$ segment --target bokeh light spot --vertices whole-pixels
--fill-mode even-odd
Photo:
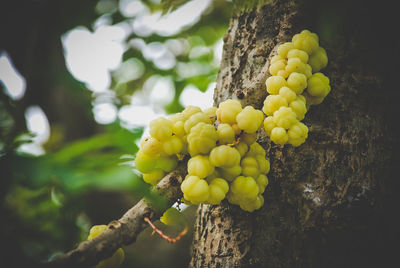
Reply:
[[[11,59],[6,52],[2,52],[0,55],[0,83],[5,87],[5,92],[8,96],[14,100],[18,100],[23,97],[26,89],[26,82],[24,78],[18,71],[14,66]]]

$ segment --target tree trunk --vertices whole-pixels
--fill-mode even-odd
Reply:
[[[337,1],[327,4],[320,1],[290,1],[285,0],[271,2],[259,8],[234,14],[224,41],[223,56],[214,97],[215,105],[229,98],[239,99],[243,106],[250,105],[260,109],[266,96],[265,81],[268,76],[269,59],[274,55],[279,44],[289,41],[293,35],[307,28],[320,36],[320,45],[326,49],[329,60],[328,66],[321,71],[329,77],[332,90],[322,104],[310,107],[303,122],[310,128],[307,141],[299,147],[274,145],[261,130],[258,141],[264,146],[271,164],[270,182],[264,194],[265,204],[260,210],[249,213],[225,201],[219,206],[199,205],[196,223],[190,267],[383,267],[395,258],[396,248],[399,237],[397,211],[398,198],[393,194],[398,183],[394,181],[393,163],[397,159],[394,154],[397,143],[395,127],[396,121],[395,105],[396,95],[390,80],[394,68],[396,45],[392,41],[390,8],[382,3],[353,2],[344,5]]]

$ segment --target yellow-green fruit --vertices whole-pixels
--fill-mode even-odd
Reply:
[[[232,193],[231,189],[226,196],[229,203],[239,205],[239,204],[243,198],[239,195],[241,194],[236,194]]]
[[[272,129],[276,127],[276,124],[275,124],[273,116],[270,116],[266,117],[263,124],[264,124],[264,128],[266,132],[267,135],[270,136],[272,131]]]
[[[214,167],[211,163],[208,156],[198,155],[197,155],[189,159],[187,166],[189,175],[193,175],[197,176],[202,179],[210,175],[214,172]]]
[[[93,225],[89,231],[89,234],[87,239],[90,240],[102,233],[103,231],[107,229],[107,225],[94,225],[94,227]]]
[[[222,175],[222,173],[219,168],[215,168],[213,173],[205,178],[205,180],[206,180],[209,185],[213,179],[224,177]]]
[[[324,48],[320,47],[318,47],[311,55],[309,60],[309,64],[311,65],[313,73],[314,72],[319,72],[321,69],[326,67],[328,62],[328,59],[327,54]]]
[[[269,182],[268,177],[266,176],[267,175],[261,174],[256,178],[256,182],[259,187],[259,194],[260,194],[264,193],[265,189]]]
[[[287,129],[296,122],[298,121],[296,118],[296,113],[289,107],[282,107],[274,113],[273,117],[274,123],[279,127],[283,127],[281,128]]]
[[[202,111],[199,107],[190,105],[186,107],[182,112],[183,115],[186,121],[188,119],[194,114],[199,112],[203,112]]]
[[[185,121],[185,117],[184,117],[183,113],[175,113],[177,114],[173,114],[168,117],[168,121],[169,119],[173,124],[180,121],[184,122]]]
[[[221,168],[220,171],[223,178],[229,181],[231,181],[241,174],[242,170],[242,169],[240,165],[239,165],[228,168]]]
[[[238,176],[240,177],[235,178],[231,185],[230,189],[233,194],[240,195],[243,199],[247,198],[249,199],[254,198],[258,195],[259,191],[259,188],[254,178],[247,176],[248,177],[242,176]]]
[[[307,78],[304,74],[296,72],[294,72],[290,74],[287,80],[288,85],[290,89],[291,89],[297,94],[301,94],[307,86]]]
[[[188,150],[191,156],[194,156],[198,154],[208,154],[215,146],[218,139],[218,135],[213,125],[207,124],[200,122],[196,126],[192,127],[190,132],[187,138],[188,146]]]
[[[211,150],[209,158],[211,163],[215,166],[220,167],[227,168],[235,166],[239,164],[240,160],[240,153],[236,149],[226,145],[221,145]]]
[[[217,107],[211,107],[209,108],[208,108],[203,111],[205,115],[206,114],[209,117],[212,123],[214,123],[216,119],[216,113]]]
[[[183,148],[183,143],[181,139],[179,137],[175,136],[171,136],[171,137],[163,142],[162,147],[164,152],[168,155],[172,155],[177,154],[181,152]]]
[[[294,44],[291,42],[287,42],[285,43],[284,43],[278,46],[277,52],[280,57],[285,58],[286,58],[289,51],[294,48]]]
[[[175,133],[175,136],[182,137],[186,135],[186,133],[184,129],[184,122],[182,121],[178,121],[174,123],[173,122],[172,129],[174,135]]]
[[[220,123],[225,123],[232,124],[236,122],[236,117],[238,113],[242,111],[242,107],[240,102],[236,100],[230,99],[227,100],[220,103],[217,110],[216,111],[217,118]]]
[[[305,97],[306,101],[306,107],[309,107],[311,105],[316,105],[322,103],[324,99],[324,97],[314,97],[309,94],[307,93],[309,92],[304,92],[303,95]]]
[[[163,144],[160,141],[153,137],[147,137],[143,139],[140,144],[140,150],[147,155],[151,156],[156,157],[164,153],[163,148],[162,149]]]
[[[315,34],[307,30],[303,30],[300,34],[297,34],[293,36],[292,41],[294,45],[295,48],[303,50],[309,54],[310,56],[319,46],[318,36]]]
[[[248,146],[245,142],[242,141],[240,142],[236,145],[235,144],[235,148],[239,151],[241,157],[243,157],[247,152],[249,147]]]
[[[208,197],[207,203],[216,205],[217,204],[218,204],[225,198],[226,194],[229,190],[229,186],[227,182],[224,179],[220,178],[215,178],[217,179],[212,180],[209,186],[210,192],[209,199]]]
[[[204,179],[201,179],[197,176],[192,176],[188,175],[184,180],[181,185],[181,189],[184,195],[184,198],[194,204],[197,204],[202,203],[208,200],[210,193],[209,185],[208,184]]]
[[[247,156],[241,160],[242,174],[245,176],[257,177],[259,174],[260,173],[258,163],[255,157]]]
[[[252,145],[251,143],[248,153],[247,152],[246,156],[252,156],[254,157],[259,155],[265,157],[266,152],[265,151],[264,149],[259,143],[255,142]]]
[[[264,101],[264,105],[262,109],[265,114],[269,116],[273,115],[273,113],[281,107],[284,106],[288,106],[288,104],[287,100],[283,97],[279,95],[268,95]]]
[[[285,98],[288,103],[289,103],[295,100],[297,95],[296,94],[293,90],[288,87],[284,86],[285,87],[281,87],[279,91],[279,95]]]
[[[279,55],[276,55],[272,57],[270,61],[270,65],[271,64],[277,61],[281,60],[285,60],[286,59],[286,55],[285,57],[283,57]]]
[[[279,71],[281,71],[285,70],[287,63],[287,61],[285,60],[279,60],[277,61],[276,61],[269,66],[269,71],[271,75],[276,76],[278,75]]]
[[[304,30],[300,33],[303,34],[307,34],[312,38],[318,43],[319,43],[319,38],[317,34],[316,33],[312,33],[312,32],[308,30]]]
[[[287,64],[285,68],[286,69],[279,70],[277,73],[277,75],[283,77],[281,78],[287,79],[287,78],[290,74],[291,73],[286,70]]]
[[[139,150],[136,156],[135,161],[135,166],[137,170],[143,173],[147,173],[151,172],[154,168],[154,163],[157,158],[148,155]]]
[[[176,157],[174,156],[167,156],[158,158],[155,163],[153,161],[153,166],[155,164],[155,168],[160,169],[166,172],[169,172],[175,169],[177,165],[178,162]]]
[[[182,141],[183,147],[180,154],[182,155],[187,154],[188,154],[188,145],[187,136],[189,135],[185,135],[185,136],[180,137]]]
[[[275,95],[277,95],[280,89],[283,87],[287,86],[287,82],[284,78],[280,76],[275,75],[267,78],[265,83],[266,83],[267,92],[270,94]]]
[[[160,218],[160,221],[164,224],[169,226],[173,226],[178,224],[184,221],[184,218],[182,213],[177,209],[173,207],[172,207],[168,209],[167,209]]]
[[[325,74],[320,73],[316,73],[312,75],[312,76],[308,81],[308,86],[307,91],[311,96],[316,97],[322,97],[324,98],[329,93],[331,89],[329,83],[329,78],[324,75]]]
[[[300,72],[306,75],[307,79],[311,77],[312,75],[312,69],[311,65],[307,64],[305,64],[303,70]]]
[[[257,131],[263,121],[264,115],[263,117],[263,113],[259,110],[254,109],[254,107],[250,106],[246,106],[241,112],[237,114],[236,119],[238,125],[240,129],[241,129],[248,133],[253,133]]]
[[[152,171],[149,173],[144,173],[143,176],[143,180],[147,183],[152,184],[150,185],[155,185],[164,177],[165,173],[165,172],[160,169],[155,169],[157,170]]]
[[[302,62],[307,63],[309,58],[309,56],[305,51],[298,49],[295,48],[288,51],[287,58],[299,58]]]
[[[286,65],[285,71],[289,73],[287,74],[290,74],[294,72],[302,73],[306,74],[305,73],[307,69],[307,65],[298,58],[289,58],[287,62],[287,67]],[[311,72],[311,69],[310,70]]]
[[[163,141],[171,137],[172,133],[172,128],[173,122],[165,118],[161,117],[151,121],[149,125],[149,129],[151,136],[152,136],[160,141]]]
[[[231,126],[234,131],[235,135],[239,135],[242,131],[237,124],[238,123],[233,123],[235,124],[231,124]]]
[[[219,124],[217,129],[218,139],[221,145],[222,144],[228,144],[232,143],[235,139],[235,132],[231,125],[230,124],[222,123],[220,124]]]
[[[257,139],[257,134],[255,133],[242,133],[240,137],[240,141],[241,141],[247,144],[248,145],[250,145],[254,143]]]
[[[308,127],[302,123],[300,122],[298,122],[292,126],[288,131],[288,143],[296,147],[301,145],[301,144],[305,142],[305,141],[308,136]]]
[[[286,76],[287,78],[290,74],[295,72],[304,74],[307,78],[311,77],[312,73],[312,69],[310,65],[303,62],[298,58],[289,58],[287,62],[287,65],[285,69],[288,75]]]
[[[124,252],[122,248],[119,248],[112,256],[99,262],[96,266],[96,268],[115,268],[119,267],[122,263],[124,259]],[[90,240],[97,236],[105,230],[107,229],[107,225],[95,225],[90,229],[89,233],[88,240]]]
[[[270,170],[270,162],[264,157],[266,156],[257,155],[256,158],[259,168],[260,173],[263,174],[268,174]]]
[[[184,198],[181,198],[180,201],[184,204],[188,205],[192,205],[192,203]]]
[[[288,135],[285,129],[281,127],[276,127],[271,131],[270,140],[277,144],[284,145],[288,140]]]
[[[257,210],[262,207],[264,203],[264,199],[262,195],[260,194],[255,197],[255,198],[248,200],[244,200],[239,204],[241,208],[242,209],[249,212],[254,212],[252,211]]]
[[[299,120],[303,120],[307,111],[306,105],[305,102],[300,99],[296,99],[296,100],[291,102],[289,105],[289,106],[296,114],[296,118]]]
[[[297,96],[296,100],[300,100],[305,103],[306,103],[306,97],[304,96],[306,93],[306,91],[304,95],[297,95]]]
[[[184,124],[184,128],[186,133],[189,133],[191,128],[201,122],[203,122],[207,124],[211,124],[212,123],[210,118],[205,114],[203,112],[199,112],[189,116],[191,117],[187,119]]]

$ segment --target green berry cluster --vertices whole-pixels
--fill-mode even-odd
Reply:
[[[239,101],[230,99],[220,103],[218,107],[213,107],[203,110],[195,106],[188,106],[180,113],[172,115],[167,118],[161,117],[150,122],[150,136],[142,140],[135,161],[136,169],[143,173],[143,180],[155,186],[168,172],[176,168],[178,161],[188,155],[187,169],[188,173],[181,185],[185,203],[194,204],[204,203],[211,204],[218,204],[226,198],[230,203],[238,205],[244,210],[251,212],[260,208],[264,202],[262,194],[268,184],[267,175],[270,169],[270,164],[261,145],[256,142],[258,129],[263,125],[267,134],[274,143],[298,146],[305,142],[308,135],[308,128],[302,122],[310,105],[321,103],[330,90],[329,79],[319,71],[326,66],[328,60],[325,50],[319,46],[318,35],[307,30],[293,36],[292,41],[278,46],[278,54],[272,58],[269,70],[272,75],[266,81],[267,90],[270,95],[266,97],[262,111],[250,106],[243,107]],[[172,210],[164,215],[163,221],[169,222],[168,218],[176,212]]]
[[[264,128],[267,134],[274,143],[282,145],[289,143],[294,146],[298,146],[305,142],[308,135],[308,127],[300,121],[304,119],[306,113],[310,105],[320,104],[330,91],[329,78],[318,71],[327,66],[328,60],[326,52],[323,48],[319,46],[319,39],[317,35],[307,30],[303,30],[301,33],[294,35],[291,42],[287,42],[279,46],[277,50],[277,55],[272,58],[269,69],[271,75],[266,81],[266,87],[269,94],[266,98],[262,110],[267,116],[264,121]]]
[[[265,114],[251,106],[242,107],[239,101],[230,99],[219,104],[218,108],[214,110],[216,122],[209,124],[202,122],[193,127],[188,136],[188,151],[191,157],[188,162],[188,174],[180,187],[184,195],[184,199],[194,204],[204,203],[213,204],[218,204],[226,198],[231,203],[238,205],[243,209],[250,212],[260,208],[263,204],[262,194],[268,183],[266,175],[269,171],[269,162],[265,157],[265,151],[256,141],[256,131],[261,127]]]
[[[230,99],[219,104],[218,108],[214,106],[203,111],[197,106],[188,106],[180,113],[175,114],[167,118],[161,117],[154,120],[150,123],[150,136],[143,139],[140,144],[140,148],[135,160],[136,169],[143,173],[143,179],[154,186],[168,172],[174,169],[180,159],[189,156],[187,167],[188,174],[181,185],[181,189],[184,195],[183,202],[195,204],[203,203],[212,204],[218,204],[226,198],[231,203],[239,205],[244,210],[251,211],[258,209],[264,204],[262,195],[268,183],[267,174],[270,168],[270,163],[265,157],[265,150],[256,142],[257,136],[256,132],[262,125],[264,118],[262,111],[255,109],[251,106],[242,107],[241,102]],[[166,223],[168,217],[164,217]]]

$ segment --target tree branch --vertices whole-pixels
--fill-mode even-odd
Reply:
[[[135,206],[130,209],[118,220],[110,222],[107,229],[98,236],[90,240],[82,242],[79,246],[60,257],[45,264],[46,267],[88,267],[96,265],[100,261],[113,255],[116,250],[121,247],[135,242],[137,237],[149,224],[143,220],[147,217],[152,220],[157,220],[161,215],[163,211],[179,199],[182,195],[180,186],[186,173],[186,165],[181,162],[177,169],[164,177],[156,186],[152,188],[152,192],[164,198],[166,202],[162,208],[154,202],[146,197],[139,201]]]

